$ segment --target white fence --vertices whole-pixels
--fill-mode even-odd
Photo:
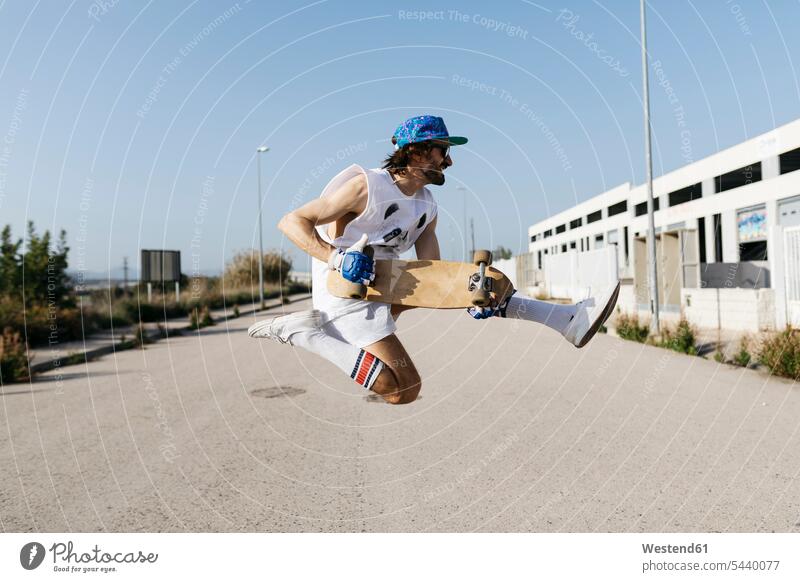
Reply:
[[[550,297],[569,299],[574,302],[587,298],[603,291],[618,280],[617,275],[618,271],[616,245],[611,245],[600,249],[580,253],[574,250],[559,254],[546,256],[544,262],[544,280],[547,292]]]
[[[517,257],[513,257],[509,259],[505,259],[493,260],[492,267],[496,268],[506,275],[512,283],[514,288],[518,290],[517,271]]]

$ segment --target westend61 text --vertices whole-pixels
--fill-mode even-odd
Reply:
[[[643,553],[708,553],[707,544],[703,544],[695,543],[696,544],[680,545],[664,545],[642,544]]]

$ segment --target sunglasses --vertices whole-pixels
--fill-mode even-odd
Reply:
[[[432,148],[436,148],[440,150],[443,158],[447,158],[449,156],[450,146],[449,144],[440,144],[436,143],[438,144],[433,144]]]

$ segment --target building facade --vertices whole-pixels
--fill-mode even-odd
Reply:
[[[788,324],[800,325],[800,119],[654,179],[655,225],[658,242],[659,296],[664,312],[688,316],[704,327],[724,327],[722,320],[727,318],[729,327],[751,331],[780,328]],[[626,183],[529,227],[529,252],[535,267],[547,278],[547,260],[564,253],[582,253],[615,246],[619,277],[624,283],[619,306],[629,311],[648,312],[646,235],[648,228],[646,186]]]

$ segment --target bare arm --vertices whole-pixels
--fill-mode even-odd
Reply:
[[[416,240],[415,247],[417,258],[421,260],[440,260],[441,256],[438,240],[436,236],[435,230],[438,218],[438,215],[424,230]]]
[[[318,198],[287,214],[278,222],[278,228],[296,245],[303,251],[320,260],[326,262],[335,248],[321,238],[314,227],[327,224],[343,219],[349,214],[356,216],[364,211],[367,201],[367,185],[365,176],[361,174],[353,178],[332,194],[323,198]]]

